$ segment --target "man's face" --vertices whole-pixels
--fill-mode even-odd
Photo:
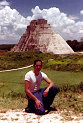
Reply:
[[[34,64],[34,68],[36,71],[40,71],[42,67],[42,65],[41,61],[37,61],[35,65]]]

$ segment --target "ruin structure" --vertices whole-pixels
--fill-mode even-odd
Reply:
[[[18,44],[15,45],[11,50],[11,51],[16,52],[20,52],[32,50],[38,50],[42,52],[44,52],[56,54],[72,54],[75,52],[72,49],[60,35],[55,33],[51,27],[50,24],[47,24],[47,20],[41,19],[37,19],[39,20],[32,20],[29,26],[27,26],[27,28],[25,32],[21,37]]]

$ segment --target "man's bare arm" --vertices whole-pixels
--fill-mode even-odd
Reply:
[[[44,79],[48,84],[49,84],[47,88],[46,89],[43,94],[45,98],[47,96],[50,88],[54,86],[54,82],[47,77]]]

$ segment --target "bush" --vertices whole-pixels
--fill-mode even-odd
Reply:
[[[30,51],[26,52],[9,52],[0,54],[0,70],[9,69],[17,68],[27,66],[33,64],[33,61],[36,59],[41,59],[43,62],[43,68],[55,70],[60,71],[82,71],[83,69],[83,55],[65,55],[67,56],[63,55],[65,56],[54,55],[47,53],[43,53],[39,51]]]

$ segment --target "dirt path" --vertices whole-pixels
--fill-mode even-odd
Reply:
[[[22,69],[29,68],[33,66],[34,65],[30,65],[25,67],[15,69],[5,70],[0,71],[1,72],[7,72],[14,71]]]
[[[59,112],[44,115],[40,116],[35,114],[29,113],[25,113],[24,111],[20,110],[10,110],[4,113],[0,113],[0,123],[83,123],[83,119],[82,116],[76,117],[78,116],[72,116],[70,120],[64,120],[62,116],[61,117],[61,113],[57,113]]]

